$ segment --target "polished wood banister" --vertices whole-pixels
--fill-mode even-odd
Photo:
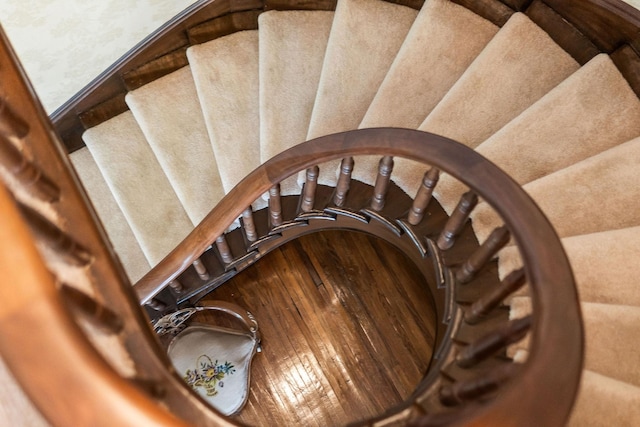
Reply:
[[[257,198],[271,187],[297,172],[326,161],[359,155],[374,155],[402,157],[428,164],[458,178],[499,213],[520,249],[534,299],[534,307],[540,308],[533,320],[530,358],[516,381],[506,385],[509,390],[502,393],[492,403],[461,411],[454,425],[532,425],[534,418],[536,425],[562,425],[568,417],[576,394],[582,367],[583,339],[579,306],[570,267],[559,240],[552,227],[531,198],[521,190],[520,186],[484,158],[460,144],[440,136],[406,129],[377,128],[354,131],[327,136],[298,145],[280,154],[258,168],[237,185],[183,242],[136,284],[135,288],[144,304],[186,268]],[[538,396],[554,395],[553,405]],[[551,347],[555,351],[542,351]]]
[[[29,130],[19,139],[20,148],[54,181],[60,192],[60,198],[55,203],[35,202],[10,179],[0,182],[11,194],[0,209],[3,215],[1,223],[12,225],[11,212],[21,206],[23,212],[39,221],[46,220],[54,238],[63,235],[85,251],[87,264],[81,268],[69,263],[29,233],[29,239],[36,242],[52,273],[35,274],[31,268],[32,258],[15,259],[25,235],[4,234],[1,241],[3,280],[0,292],[3,296],[2,327],[0,353],[29,397],[47,417],[54,411],[61,412],[50,416],[55,420],[67,417],[67,422],[53,422],[58,425],[75,425],[100,423],[145,425],[147,417],[150,425],[174,424],[181,425],[176,418],[199,425],[227,423],[220,415],[208,410],[206,404],[193,393],[170,368],[170,361],[162,351],[144,313],[140,308],[130,284],[85,193],[80,185],[63,147],[37,98],[4,33],[0,30],[0,62],[2,66],[1,93],[10,101],[13,114],[28,123]],[[126,352],[136,376],[161,385],[164,391],[161,399],[147,396],[107,365],[102,357],[92,349],[64,311],[61,298],[52,284],[53,280],[73,286],[80,286],[122,319],[122,329],[114,337]],[[62,360],[58,371],[48,363],[47,356],[55,354],[76,363],[76,370],[69,371]],[[56,408],[49,408],[65,390],[78,392],[75,396],[70,396]],[[58,374],[58,380],[46,381],[43,372]],[[82,410],[74,402],[79,395],[83,397]],[[173,416],[168,412],[160,407],[172,408]],[[126,421],[124,412],[129,412],[130,422]],[[29,286],[21,286],[23,280],[29,282]],[[32,367],[48,364],[40,370]],[[100,389],[100,393],[91,394],[94,389]],[[20,281],[12,279],[22,274]]]
[[[0,211],[4,214],[0,223],[0,242],[12,242],[0,245],[0,269],[3,273],[3,280],[13,286],[0,286],[0,297],[4,303],[0,307],[0,351],[3,359],[42,413],[55,425],[140,425],[175,426],[186,425],[165,409],[158,406],[125,380],[117,375],[98,354],[70,317],[55,287],[52,276],[46,268],[34,244],[33,239],[16,207],[1,184],[0,187]],[[83,411],[77,411],[77,396],[85,397],[82,401]],[[42,393],[41,389],[47,389],[49,393]],[[39,366],[34,376],[34,366]]]

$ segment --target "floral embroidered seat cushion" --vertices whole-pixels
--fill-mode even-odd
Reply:
[[[251,314],[234,305],[227,303],[216,302],[208,305],[179,311],[159,320],[156,324],[156,330],[160,335],[181,330],[170,342],[167,351],[170,359],[179,375],[208,403],[225,415],[232,415],[240,411],[248,399],[251,361],[256,352],[260,350],[257,324]],[[241,320],[246,327],[246,331],[231,329],[212,325],[194,324],[185,327],[187,319],[197,312],[204,310],[218,310],[232,315]],[[167,326],[168,323],[174,328],[171,332]]]

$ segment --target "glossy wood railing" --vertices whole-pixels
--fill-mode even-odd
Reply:
[[[430,165],[457,178],[471,189],[461,199],[457,209],[430,241],[430,258],[446,258],[457,249],[457,238],[468,225],[468,217],[479,198],[493,207],[505,223],[475,252],[457,255],[461,264],[440,263],[442,282],[454,293],[456,289],[473,287],[475,275],[511,237],[520,249],[528,282],[532,289],[535,311],[532,317],[496,324],[482,323],[482,316],[494,308],[496,297],[490,292],[482,293],[469,317],[476,322],[465,322],[465,309],[452,299],[447,314],[449,331],[442,344],[435,371],[462,369],[478,375],[477,381],[465,380],[458,386],[445,386],[438,392],[442,402],[454,406],[456,399],[464,401],[474,394],[472,384],[479,384],[477,395],[486,397],[481,390],[488,382],[495,398],[481,404],[460,406],[454,425],[531,425],[532,420],[541,425],[563,425],[570,412],[580,376],[583,344],[579,306],[569,265],[553,229],[531,199],[509,178],[482,157],[462,145],[438,136],[417,131],[381,128],[355,131],[323,137],[297,146],[273,158],[240,182],[182,243],[134,286],[142,303],[148,302],[215,242],[219,244],[227,228],[260,196],[299,171],[307,171],[307,180],[300,198],[298,220],[314,218],[321,221],[331,212],[363,218],[380,216],[379,221],[387,221],[382,214],[366,207],[359,212],[337,207],[324,208],[318,200],[315,181],[321,162],[372,154],[381,156],[381,174],[384,185],[375,185],[370,201],[382,210],[392,157],[402,157]],[[532,336],[529,361],[517,369],[488,370],[485,380],[479,371],[470,370],[523,337],[528,331]],[[428,377],[410,405],[425,405],[441,381]],[[432,415],[420,417],[408,406],[391,415],[421,425],[430,425]],[[460,334],[466,334],[470,340],[467,346],[452,346],[452,339],[463,340]],[[467,325],[481,324],[470,337]],[[510,291],[514,289],[512,282],[520,282],[516,277],[504,285]],[[519,372],[507,381],[504,372]],[[433,181],[435,172],[426,172]],[[493,393],[499,384],[501,393]],[[405,224],[406,234],[412,231]],[[447,393],[459,396],[450,399]],[[389,222],[391,228],[399,226]]]
[[[179,377],[175,375],[134,295],[131,286],[81,188],[61,144],[10,48],[4,33],[0,31],[0,196],[0,267],[3,279],[0,285],[0,354],[15,378],[42,415],[53,425],[145,425],[226,424],[225,420],[207,409],[206,405],[189,391]],[[3,405],[12,405],[11,396],[3,396]],[[105,345],[94,347],[97,342],[109,342]]]

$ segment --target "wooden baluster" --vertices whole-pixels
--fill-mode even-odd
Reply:
[[[200,258],[198,258],[191,264],[194,266],[195,270],[200,278],[200,279],[205,281],[209,279],[211,277],[210,276],[206,268]]]
[[[81,291],[70,286],[63,284],[60,289],[61,295],[68,307],[76,314],[84,317],[95,326],[107,332],[116,334],[120,332],[124,325],[123,320],[114,312]]]
[[[46,202],[54,202],[60,199],[60,190],[58,186],[42,172],[42,170],[36,166],[25,157],[22,152],[9,141],[0,137],[0,164],[10,172],[24,187],[31,195]]]
[[[500,386],[510,379],[514,377],[521,368],[518,364],[512,363],[496,367],[476,378],[451,384],[444,386],[440,389],[440,399],[443,404],[447,406],[451,406],[458,405],[464,402],[481,398],[498,390]]]
[[[10,138],[12,137],[20,139],[27,135],[29,131],[29,125],[20,117],[17,114],[9,105],[5,99],[0,99],[0,134]]]
[[[394,164],[393,157],[389,156],[385,156],[380,160],[378,173],[374,188],[374,192],[370,206],[374,211],[380,211],[384,208],[386,194],[387,192]]]
[[[470,344],[461,351],[456,358],[457,364],[463,368],[469,368],[494,354],[505,347],[518,341],[524,337],[530,328],[532,320],[530,315],[526,317],[514,320],[509,322],[498,329],[484,336]]]
[[[216,238],[216,246],[219,252],[224,263],[231,263],[233,260],[233,256],[224,234]]]
[[[282,216],[281,198],[280,191],[280,184],[278,184],[269,189],[269,205],[270,223],[272,227],[281,225],[283,221]]]
[[[418,225],[423,218],[431,199],[433,191],[439,179],[439,170],[435,168],[432,168],[424,174],[422,183],[417,193],[412,206],[409,212],[407,220],[412,225]]]
[[[27,221],[32,232],[38,239],[43,241],[54,252],[62,255],[66,260],[75,265],[84,266],[90,263],[93,259],[92,255],[81,245],[40,214],[31,208],[23,204],[19,204],[20,211]]]
[[[465,321],[470,324],[474,324],[480,321],[503,302],[505,298],[522,287],[526,283],[525,270],[521,268],[512,272],[491,292],[482,297],[473,303],[465,315]]]
[[[456,272],[456,279],[463,284],[470,282],[473,278],[487,262],[493,258],[497,253],[501,249],[509,242],[510,234],[507,228],[504,226],[495,229],[485,241]]]
[[[453,245],[457,236],[462,230],[471,212],[476,205],[478,200],[477,195],[470,191],[462,196],[457,206],[445,225],[437,241],[437,246],[442,250],[450,249]]]
[[[242,216],[242,222],[246,237],[249,242],[255,242],[258,238],[256,228],[253,216],[253,212],[251,207],[249,207],[243,211]]]
[[[165,303],[161,301],[156,298],[153,298],[145,304],[154,310],[159,311],[163,311],[168,307]]]
[[[309,212],[313,209],[315,201],[315,194],[317,185],[317,181],[319,174],[319,166],[315,166],[306,170],[306,180],[303,191],[303,197],[301,205],[301,210],[304,212]]]
[[[348,191],[350,187],[351,176],[353,169],[354,165],[354,161],[353,157],[347,157],[342,160],[340,169],[340,173],[336,187],[336,190],[333,201],[335,205],[340,207],[344,205]]]
[[[174,281],[169,282],[169,286],[174,292],[179,293],[183,292],[184,291],[184,287],[181,282],[177,279],[172,280]]]

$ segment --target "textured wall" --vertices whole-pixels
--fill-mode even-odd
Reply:
[[[106,0],[99,1],[72,0],[0,0],[0,20],[47,111],[51,113],[142,39],[171,18],[192,4],[195,0]]]

